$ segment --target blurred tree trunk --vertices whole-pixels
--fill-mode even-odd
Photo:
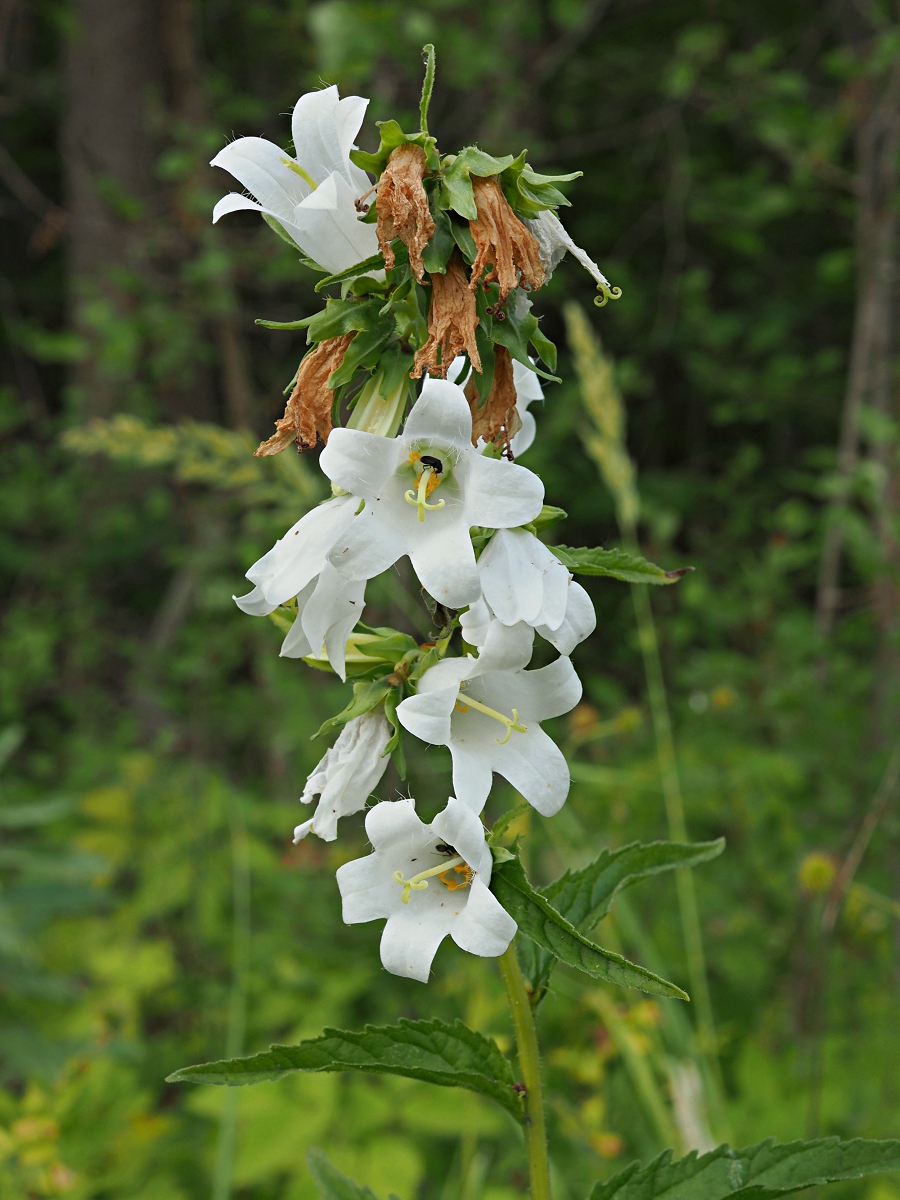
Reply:
[[[153,174],[157,148],[149,124],[150,97],[161,92],[162,67],[158,44],[159,12],[156,0],[73,0],[74,29],[66,51],[66,98],[62,148],[69,226],[69,303],[71,324],[85,335],[91,353],[75,369],[74,378],[83,415],[106,415],[117,407],[118,380],[100,359],[100,321],[121,319],[135,304],[125,284],[125,273],[145,273],[144,249],[146,222],[159,213],[163,199]]]
[[[843,517],[846,513],[859,460],[860,425],[864,405],[886,416],[894,416],[892,396],[898,241],[897,185],[900,148],[900,61],[896,60],[880,80],[872,75],[861,98],[862,111],[855,138],[856,248],[857,296],[853,335],[838,450],[838,481],[824,540],[816,600],[816,625],[825,638],[832,632],[840,599],[839,579],[844,537]],[[887,475],[882,504],[876,523],[883,565],[874,590],[879,630],[885,647],[895,637],[898,551],[894,528],[900,489],[893,448],[886,444],[875,449]]]

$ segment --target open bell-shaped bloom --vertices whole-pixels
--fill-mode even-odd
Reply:
[[[483,957],[496,957],[505,952],[518,927],[489,890],[492,859],[481,822],[470,806],[451,796],[445,809],[427,826],[416,816],[414,799],[377,803],[366,816],[366,831],[374,851],[369,855],[342,865],[336,875],[342,897],[344,922],[351,924],[386,918],[380,949],[382,964],[391,973],[426,982],[438,947],[448,934],[461,949]]]
[[[337,838],[337,822],[342,817],[363,810],[370,794],[380,781],[390,760],[390,755],[385,756],[384,751],[392,735],[392,730],[384,714],[383,705],[345,723],[336,741],[309,776],[300,801],[309,804],[317,794],[320,798],[314,816],[295,828],[293,839],[295,844],[312,832],[327,842]]]
[[[331,273],[339,272],[377,253],[378,243],[374,226],[361,223],[354,201],[371,187],[367,175],[349,160],[369,100],[354,95],[340,100],[336,85],[300,96],[292,114],[293,157],[272,142],[258,137],[244,137],[232,142],[216,155],[211,164],[229,171],[255,199],[238,193],[229,193],[214,206],[213,222],[229,212],[250,209],[273,217],[304,252]]]
[[[365,506],[331,548],[327,560],[350,579],[368,579],[390,568],[402,555],[408,555],[421,585],[440,603],[457,608],[476,601],[482,592],[469,532],[471,527],[510,528],[532,521],[542,507],[544,488],[539,478],[524,467],[484,456],[471,446],[471,414],[462,389],[446,380],[428,379],[410,413],[401,437],[391,439],[349,428],[334,429],[320,457],[320,465],[334,483],[365,500]]]
[[[568,570],[534,534],[522,529],[497,530],[477,561],[484,600],[473,607],[477,612],[464,614],[464,631],[470,644],[481,645],[486,631],[485,613],[480,605],[506,626],[524,622],[533,627],[565,656],[594,631],[596,621],[593,606],[585,590],[573,580]]]
[[[524,669],[531,657],[534,631],[524,623],[509,627],[492,620],[480,656],[445,659],[427,670],[417,683],[417,694],[404,700],[396,711],[401,724],[413,735],[432,744],[447,745],[451,750],[454,790],[479,813],[487,800],[494,771],[503,776],[544,816],[554,815],[565,801],[571,783],[566,760],[551,738],[540,727],[540,721],[564,714],[577,704],[583,690],[570,660],[563,656],[544,668],[528,671]]]

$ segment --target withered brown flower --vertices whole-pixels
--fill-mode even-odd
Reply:
[[[485,178],[473,177],[472,181],[478,215],[477,219],[468,223],[478,251],[471,273],[470,286],[474,291],[486,266],[491,268],[483,283],[497,282],[500,290],[499,303],[504,304],[510,293],[520,284],[536,290],[542,286],[545,278],[538,241],[514,213],[502,191],[497,176]]]
[[[472,415],[472,443],[476,446],[480,437],[486,444],[502,445],[508,458],[512,458],[511,441],[521,427],[521,420],[516,404],[517,396],[514,380],[513,362],[509,349],[498,344],[495,348],[495,363],[494,376],[488,396],[483,406],[478,408],[478,395],[474,378],[470,378],[464,390]]]
[[[391,242],[399,237],[408,248],[410,263],[417,280],[422,283],[424,271],[422,256],[425,247],[435,232],[435,224],[429,210],[427,198],[422,182],[426,169],[425,151],[418,145],[405,144],[393,150],[377,186],[377,235],[387,269],[393,268],[395,260]]]
[[[448,261],[445,274],[430,275],[432,294],[429,312],[428,340],[417,352],[411,377],[419,378],[425,368],[430,375],[446,378],[449,367],[455,357],[465,350],[474,369],[481,373],[482,365],[475,338],[475,330],[479,321],[476,311],[475,297],[469,288],[464,263],[456,248]]]
[[[328,380],[333,372],[340,367],[354,334],[350,333],[320,342],[301,362],[294,386],[286,405],[284,416],[276,421],[276,433],[258,447],[253,456],[266,457],[279,453],[292,442],[296,443],[298,451],[314,447],[319,438],[326,444],[332,428],[333,391],[328,387]]]

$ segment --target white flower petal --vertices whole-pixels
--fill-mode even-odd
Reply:
[[[505,951],[517,931],[517,923],[502,907],[481,878],[474,878],[469,889],[470,895],[465,909],[451,927],[450,934],[456,944],[465,951],[483,957],[497,957]]]
[[[275,546],[247,571],[247,578],[260,588],[267,602],[275,607],[297,595],[324,567],[327,553],[335,541],[352,521],[358,500],[348,496],[331,500],[314,508],[296,523]]]
[[[346,924],[362,923],[381,918],[389,917],[396,907],[399,889],[390,872],[386,871],[382,857],[376,853],[342,864],[336,872],[336,878],[342,898],[342,918]]]
[[[473,455],[466,492],[466,510],[469,524],[496,528],[513,527],[529,523],[539,514],[543,503],[544,487],[540,479],[526,468],[504,461]]]
[[[452,738],[451,743],[453,788],[457,796],[461,800],[477,814],[482,811],[489,795],[493,780],[493,771],[489,758],[477,749],[472,749],[465,742]]]
[[[212,166],[220,167],[232,174],[256,199],[263,207],[279,218],[291,220],[296,207],[311,191],[309,184],[284,163],[291,158],[285,151],[268,140],[256,137],[243,137],[224,147],[211,161]]]
[[[402,449],[401,442],[355,429],[339,428],[333,430],[320,456],[320,467],[330,479],[355,496],[371,501],[380,494],[396,470]]]
[[[418,579],[427,592],[440,603],[452,608],[458,608],[474,602],[482,592],[467,523],[458,519],[439,521],[426,519],[421,525],[421,534],[410,539],[409,556]],[[432,517],[442,514],[428,514]]]
[[[497,746],[494,755],[494,770],[508,780],[517,791],[544,816],[552,816],[561,808],[568,794],[570,783],[569,769],[565,757],[549,736],[536,724],[529,727],[527,732],[520,735],[514,733],[508,743]]]
[[[389,917],[382,936],[380,948],[382,965],[391,973],[427,983],[432,962],[440,944],[450,931],[457,914],[448,910],[445,914],[435,915],[430,908],[411,903],[394,911]],[[448,899],[456,894],[447,892]]]
[[[571,253],[596,281],[609,289],[610,285],[598,266],[585,251],[576,245],[560,221],[556,213],[548,209],[541,212],[537,218],[528,220],[526,223],[538,241],[542,263],[549,278],[567,251]]]
[[[466,674],[466,678],[473,679],[488,673],[517,670],[526,666],[531,659],[534,635],[533,629],[523,622],[508,627],[495,619],[489,626],[483,647],[480,654]]]
[[[382,754],[393,732],[381,708],[347,722],[342,729],[338,738],[309,777],[301,801],[308,804],[315,795],[321,795],[311,829],[324,840],[333,842],[337,835],[337,823],[340,818],[362,810],[365,806],[369,796],[384,774],[390,757]]]
[[[291,125],[296,159],[318,184],[331,172],[341,172],[352,187],[356,187],[361,180],[361,192],[369,186],[367,175],[350,162],[348,156],[363,120],[369,100],[361,97],[351,95],[340,100],[337,86],[333,85],[324,89],[307,93],[300,97],[293,110]]]
[[[365,580],[350,580],[326,562],[315,589],[305,606],[300,619],[312,653],[318,655],[324,646],[330,664],[342,680],[346,680],[346,640],[356,624],[361,619],[364,609]]]
[[[471,606],[460,618],[460,623],[465,641],[471,646],[479,648],[484,645],[491,622],[491,612],[483,596]]]
[[[592,633],[596,627],[596,615],[589,597],[584,588],[575,581],[570,581],[568,587],[567,606],[564,620],[555,631],[546,626],[537,626],[537,632],[554,646],[562,656],[569,655],[575,647]]]
[[[451,845],[466,862],[483,880],[485,884],[489,883],[492,869],[492,856],[486,841],[484,828],[479,818],[465,802],[455,797],[450,797],[444,810],[436,816],[432,823],[432,828],[439,837]]]
[[[500,529],[486,546],[478,561],[478,571],[484,596],[498,620],[505,625],[513,625],[521,621],[533,624],[541,614],[544,590],[544,574],[532,550],[533,544],[542,545],[534,535],[519,529]]]
[[[325,180],[293,210],[291,235],[313,260],[333,273],[344,270],[375,254],[379,248],[375,226],[360,222],[354,204],[358,192],[339,174],[332,174]]]
[[[420,396],[409,413],[404,429],[404,440],[435,441],[471,451],[472,418],[468,403],[461,387],[448,381],[428,377],[424,382]]]
[[[365,824],[367,836],[376,850],[388,852],[398,849],[413,849],[427,838],[427,827],[420,820],[415,812],[415,799],[406,798],[394,802],[384,801],[374,806],[367,815]]]
[[[529,412],[520,413],[521,427],[511,440],[510,446],[513,456],[517,459],[529,449],[535,440],[536,432],[536,422],[534,416]]]
[[[280,605],[268,603],[261,588],[257,586],[250,592],[242,596],[232,596],[233,600],[240,609],[249,615],[260,616],[267,616]]]
[[[567,568],[548,552],[549,563],[545,570],[544,579],[544,596],[540,623],[551,629],[559,628],[565,618],[569,595],[570,574]]]
[[[547,666],[537,670],[499,673],[491,677],[488,689],[502,703],[512,703],[531,720],[542,721],[559,716],[571,710],[581,700],[582,686],[570,659],[561,657]]]
[[[293,658],[300,658],[313,654],[318,653],[310,642],[304,629],[302,619],[306,606],[317,589],[318,583],[318,577],[314,577],[297,596],[297,603],[298,609],[293,623],[280,649],[280,657]]]
[[[526,411],[529,404],[537,400],[543,400],[544,394],[539,378],[536,373],[517,360],[513,360],[513,370],[514,384],[517,395],[517,403],[520,413]]]
[[[426,693],[421,692],[402,701],[397,708],[397,717],[405,729],[419,739],[434,745],[446,745],[450,737],[450,719],[458,692],[458,686],[454,686]]]
[[[328,555],[328,561],[350,579],[367,580],[390,568],[404,553],[406,548],[402,537],[387,525],[377,520],[377,515],[368,508],[355,518],[341,538],[335,542]]]

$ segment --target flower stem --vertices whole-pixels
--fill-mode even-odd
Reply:
[[[505,985],[515,1034],[519,1064],[525,1089],[525,1135],[529,1172],[531,1200],[551,1200],[551,1192],[538,1041],[532,1006],[518,961],[514,940],[497,962]]]

